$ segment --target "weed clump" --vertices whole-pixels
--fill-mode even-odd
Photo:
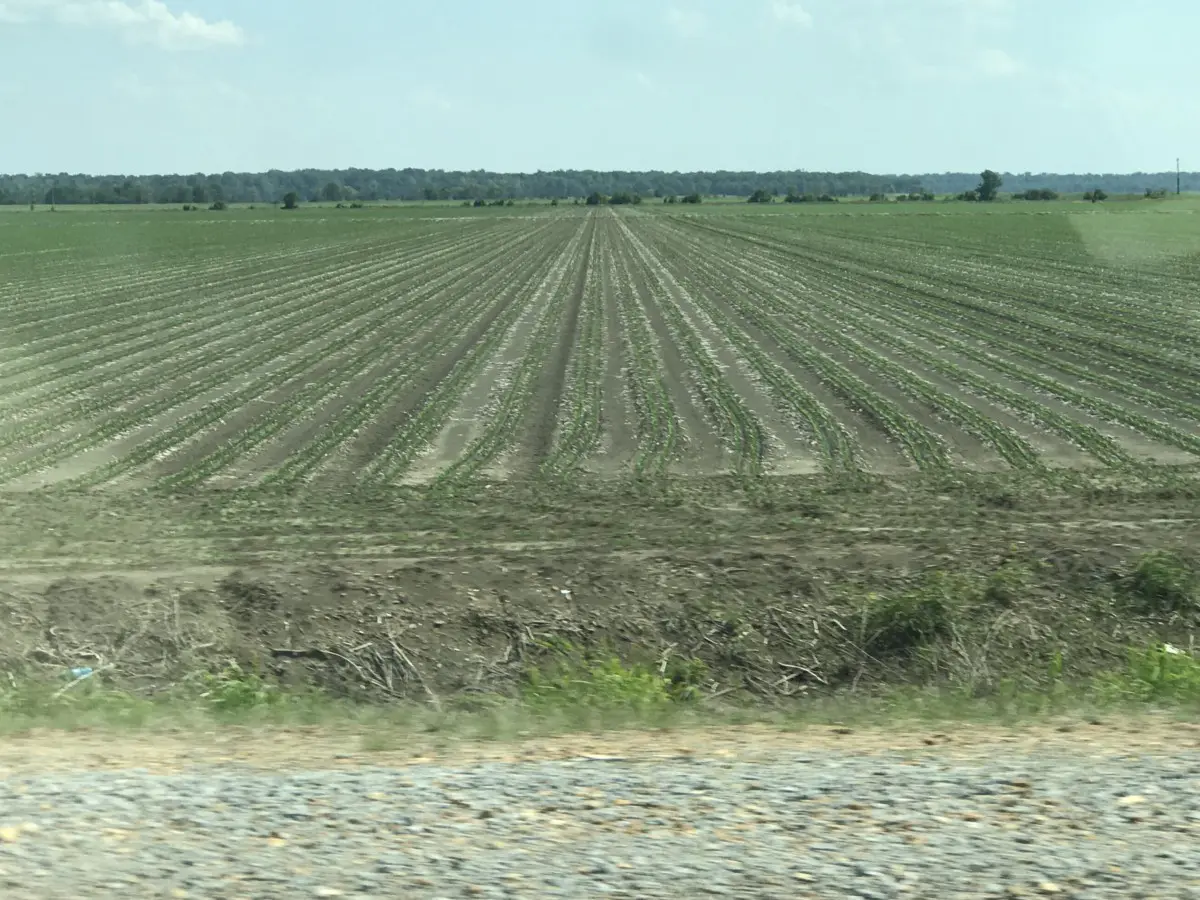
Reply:
[[[523,701],[535,708],[542,709],[646,712],[696,701],[701,697],[700,687],[707,675],[707,668],[701,660],[672,658],[657,671],[645,665],[624,663],[615,653],[597,654],[581,653],[568,642],[552,639],[542,645],[553,654],[551,662],[526,670],[522,694]]]
[[[1159,644],[1143,649],[1134,648],[1129,651],[1127,671],[1106,675],[1099,679],[1100,692],[1105,699],[1144,702],[1167,702],[1189,704],[1200,704],[1200,660],[1191,654],[1166,644]]]
[[[960,598],[957,584],[942,573],[936,573],[915,589],[889,597],[872,594],[869,599],[864,618],[865,646],[868,651],[880,655],[908,654],[936,640],[951,635],[955,608]]]
[[[986,602],[1002,607],[1011,607],[1015,605],[1028,594],[1032,580],[1030,571],[1022,566],[1006,564],[990,573],[982,588],[982,597]]]
[[[1180,613],[1200,610],[1200,580],[1185,560],[1175,553],[1168,551],[1153,551],[1143,555],[1129,573],[1122,580],[1128,600],[1143,613]]]

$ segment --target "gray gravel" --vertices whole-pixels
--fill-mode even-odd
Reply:
[[[781,756],[770,764],[679,760],[505,763],[267,774],[229,766],[161,776],[138,771],[13,777],[0,786],[0,897],[403,897],[824,898],[957,897],[1200,898],[1200,752],[1169,757],[1074,759],[1054,755],[978,760],[827,753]]]

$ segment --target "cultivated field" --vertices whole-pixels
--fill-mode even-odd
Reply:
[[[426,484],[445,489],[510,479],[734,475],[746,482],[776,475],[1088,469],[1136,473],[1154,465],[1187,466],[1200,458],[1200,220],[1187,205],[1095,211],[1088,205],[1023,205],[1003,214],[878,211],[862,206],[815,214],[727,207],[681,215],[656,209],[356,210],[6,214],[0,223],[0,484],[9,489],[99,486],[337,488]]]
[[[1200,206],[1184,202],[836,205],[819,209],[721,204],[689,209],[552,207],[178,211],[6,211],[0,224],[0,670],[58,671],[82,664],[108,666],[132,685],[172,683],[231,660],[267,661],[279,677],[350,681],[377,693],[419,696],[513,683],[539,646],[614,644],[624,652],[704,662],[706,693],[802,694],[807,688],[949,675],[972,685],[1014,674],[1107,670],[1152,637],[1186,643],[1198,624],[1186,577],[1168,565],[1165,588],[1136,610],[1122,598],[1142,554],[1200,547]],[[902,653],[870,631],[892,602],[945,611],[927,635],[919,620]]]

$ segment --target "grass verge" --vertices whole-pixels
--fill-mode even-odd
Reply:
[[[36,730],[109,731],[209,730],[223,726],[324,726],[362,729],[364,751],[397,749],[411,733],[442,735],[448,739],[499,740],[576,732],[756,724],[792,729],[823,725],[898,726],[955,722],[1006,725],[1115,714],[1152,714],[1194,718],[1200,711],[1200,656],[1165,644],[1130,649],[1126,667],[1084,681],[1066,682],[1053,668],[1043,686],[1032,690],[1004,680],[985,689],[943,685],[876,690],[869,693],[834,692],[781,703],[745,706],[722,703],[720,698],[704,698],[696,688],[704,673],[680,660],[672,670],[629,665],[612,655],[582,656],[568,648],[528,673],[518,696],[468,695],[447,700],[437,708],[411,703],[385,704],[353,703],[313,691],[287,691],[233,665],[220,672],[203,674],[171,692],[145,697],[111,688],[99,672],[52,685],[42,681],[12,682],[0,691],[0,735],[12,736]]]

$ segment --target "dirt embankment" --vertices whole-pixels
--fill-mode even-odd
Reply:
[[[1200,539],[1192,499],[1120,494],[1039,496],[995,487],[967,496],[894,485],[858,492],[816,491],[799,482],[754,506],[719,484],[702,493],[650,499],[602,491],[562,501],[497,490],[488,501],[407,501],[232,499],[223,495],[152,505],[98,495],[27,506],[26,526],[1,535],[10,554],[0,580],[0,670],[19,676],[54,676],[80,665],[103,669],[106,679],[149,693],[236,661],[287,684],[317,684],[340,693],[420,699],[512,690],[527,671],[569,646],[576,652],[610,652],[670,674],[683,668],[706,696],[800,697],[839,687],[940,680],[986,685],[1005,679],[1038,681],[1060,666],[1064,678],[1123,666],[1128,647],[1162,639],[1188,647],[1197,629],[1196,612],[1133,608],[1121,590],[1132,564],[1146,551],[1195,547]],[[26,537],[34,526],[49,538],[37,545]]]

